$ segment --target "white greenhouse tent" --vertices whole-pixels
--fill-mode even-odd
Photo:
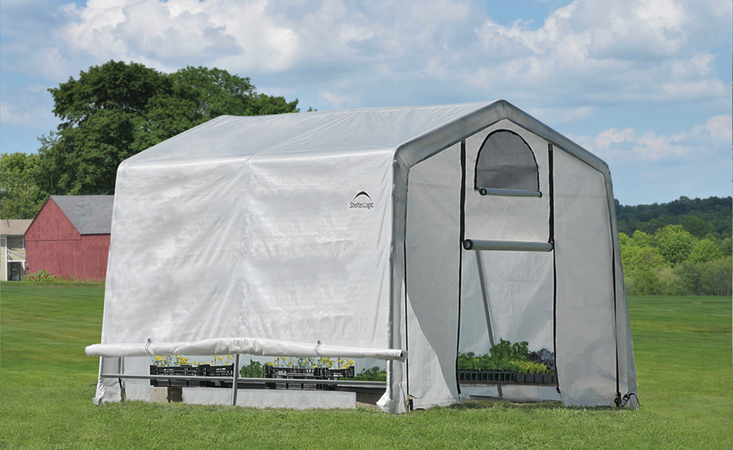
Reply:
[[[87,347],[87,354],[101,356],[100,372],[147,375],[152,355],[200,355],[227,354],[366,357],[385,360],[388,373],[387,389],[378,404],[385,412],[406,412],[409,398],[416,409],[458,403],[467,392],[527,401],[560,400],[564,405],[611,406],[632,395],[626,406],[636,406],[636,373],[616,228],[614,199],[609,169],[603,161],[507,102],[501,101],[435,106],[352,109],[254,117],[223,116],[167,140],[121,163],[117,176],[101,343]],[[555,353],[558,385],[472,388],[459,386],[456,366],[457,352],[486,353],[497,340],[528,341],[530,350],[549,349]],[[148,379],[100,378],[95,402],[120,401],[122,385],[128,398],[150,399]]]

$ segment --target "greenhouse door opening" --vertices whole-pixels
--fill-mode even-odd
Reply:
[[[488,354],[492,346],[505,341],[518,344],[525,342],[529,351],[554,355],[554,256],[552,240],[552,215],[551,148],[546,142],[510,123],[499,123],[413,166],[409,173],[405,246],[405,290],[403,337],[409,356],[406,368],[406,390],[416,405],[436,403],[451,395],[461,395],[459,386],[438,393],[427,381],[434,377],[451,380],[456,378],[456,359],[438,355],[472,353],[476,355]],[[537,387],[557,383],[555,379],[540,378],[531,387],[494,389],[496,395],[522,399],[558,398],[553,386]]]
[[[498,397],[513,400],[559,400],[556,390],[556,376],[537,376],[525,377],[513,373],[533,372],[537,375],[551,375],[554,370],[554,338],[555,274],[554,270],[552,182],[552,147],[542,140],[518,127],[508,126],[498,129],[489,129],[466,140],[466,171],[465,204],[462,212],[465,230],[462,243],[461,306],[459,352],[459,380],[463,397],[477,396]],[[511,372],[507,374],[475,373],[462,371],[461,367]],[[545,360],[547,370],[524,361],[527,353],[533,353],[535,361]],[[507,360],[520,360],[525,367]],[[491,386],[491,381],[500,382]]]

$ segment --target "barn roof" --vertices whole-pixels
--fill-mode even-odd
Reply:
[[[17,236],[24,235],[31,223],[33,219],[25,219],[9,220],[5,219],[0,221],[0,234],[4,235],[13,236]]]
[[[111,234],[111,227],[114,196],[110,195],[93,195],[91,196],[50,196],[68,218],[81,235],[102,234]]]

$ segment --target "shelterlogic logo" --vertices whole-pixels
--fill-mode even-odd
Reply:
[[[353,201],[350,202],[349,207],[351,209],[366,209],[370,210],[370,209],[374,208],[374,203],[369,195],[366,191],[361,191],[354,197]]]

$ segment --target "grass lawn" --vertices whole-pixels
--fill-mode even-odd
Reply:
[[[618,448],[622,449],[651,448],[733,449],[733,385],[731,353],[731,299],[726,297],[633,297],[629,299],[642,409],[635,411],[611,409],[566,409],[556,405],[519,405],[491,402],[468,402],[463,406],[438,408],[397,416],[361,409],[347,411],[325,410],[305,411],[248,409],[223,406],[202,406],[132,402],[94,406],[91,401],[95,390],[99,359],[84,356],[84,346],[99,342],[103,304],[103,287],[98,285],[37,285],[2,282],[0,294],[0,448],[211,448],[215,446],[238,448],[344,448],[365,447],[388,448]]]

